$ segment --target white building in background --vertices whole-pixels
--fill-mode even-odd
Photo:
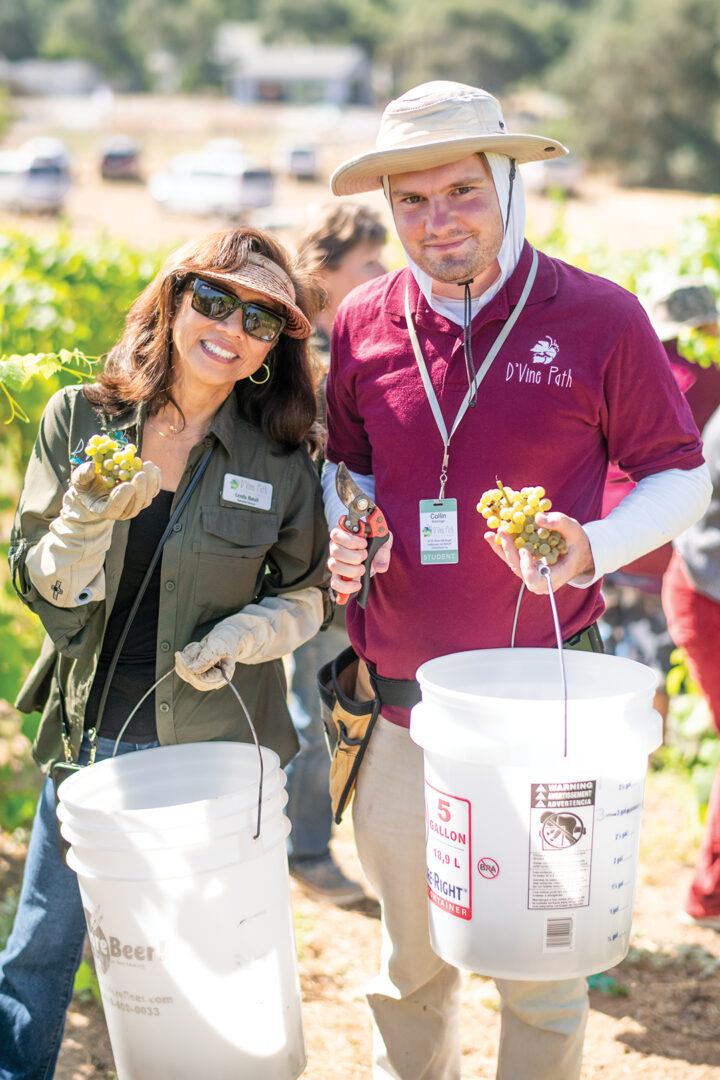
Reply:
[[[231,97],[243,103],[262,103],[326,104],[340,107],[348,105],[370,105],[373,99],[373,71],[370,59],[361,47],[353,45],[275,45],[262,43],[253,24],[229,24],[219,28],[214,55],[224,71],[224,80]]]
[[[29,59],[11,62],[0,58],[0,84],[6,84],[12,93],[34,96],[57,95],[87,95],[93,93],[102,85],[103,79],[97,67],[90,62],[80,59],[55,60],[37,59]]]

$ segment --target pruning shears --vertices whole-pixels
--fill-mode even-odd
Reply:
[[[371,579],[370,568],[375,555],[381,546],[389,540],[389,531],[383,514],[370,497],[353,480],[344,462],[338,464],[335,481],[337,493],[348,513],[339,519],[339,526],[349,533],[364,537],[367,541],[366,572],[363,576],[360,591],[355,594],[338,593],[337,604],[344,605],[351,595],[355,595],[359,606],[365,609]]]

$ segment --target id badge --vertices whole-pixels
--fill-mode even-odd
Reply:
[[[431,499],[420,501],[420,547],[422,564],[458,563],[458,534],[457,499]]]

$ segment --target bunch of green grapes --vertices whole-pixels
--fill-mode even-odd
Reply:
[[[85,447],[85,454],[95,463],[95,472],[101,476],[105,489],[109,492],[118,484],[130,480],[133,475],[142,469],[142,460],[136,456],[136,446],[131,443],[122,443],[104,434],[94,434],[88,441]]]
[[[554,565],[560,556],[566,553],[567,546],[562,534],[535,524],[535,517],[537,513],[550,511],[552,505],[551,500],[547,498],[543,487],[524,487],[517,492],[498,481],[497,488],[484,492],[476,508],[486,520],[489,528],[497,531],[495,542],[501,544],[500,533],[513,535],[515,547],[527,549],[536,559],[543,559],[550,565]]]

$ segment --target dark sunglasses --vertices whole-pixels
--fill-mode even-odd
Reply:
[[[242,301],[236,295],[198,278],[193,282],[192,308],[204,316],[217,321],[221,321],[227,318],[237,309],[241,309],[243,330],[251,337],[266,342],[274,342],[282,332],[287,322],[285,317],[252,301]]]

